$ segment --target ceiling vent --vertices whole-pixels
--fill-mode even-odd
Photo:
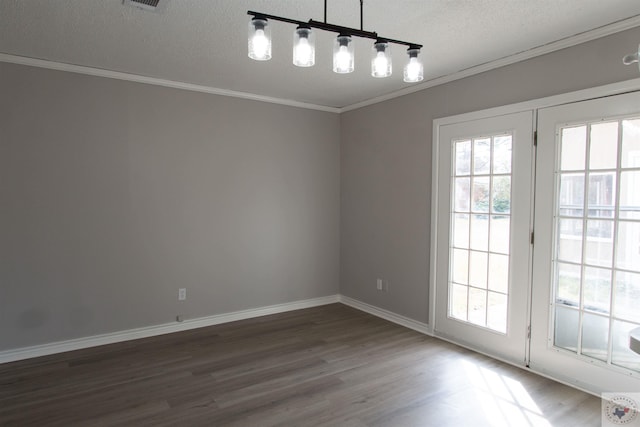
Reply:
[[[165,3],[166,5],[167,0],[123,0],[123,4],[129,6],[148,11],[158,12],[164,9]]]

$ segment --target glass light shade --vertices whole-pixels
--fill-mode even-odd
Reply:
[[[422,81],[424,77],[424,68],[422,62],[418,59],[419,49],[413,49],[408,49],[409,58],[409,62],[404,66],[403,80],[410,83]]]
[[[350,73],[354,71],[354,50],[351,36],[345,35],[339,35],[335,40],[333,52],[333,71],[337,73]]]
[[[267,20],[263,18],[255,17],[249,22],[248,39],[248,55],[251,59],[263,61],[271,59],[271,30]]]
[[[373,47],[371,64],[373,77],[382,78],[390,76],[392,73],[392,64],[390,48],[388,43],[383,41],[376,41]]]
[[[315,36],[311,29],[307,27],[299,27],[294,31],[293,48],[293,64],[300,67],[309,67],[315,65]]]

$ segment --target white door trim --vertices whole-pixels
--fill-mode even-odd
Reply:
[[[533,139],[533,110],[446,125],[441,128],[439,171],[441,185],[438,202],[440,209],[438,223],[439,231],[437,276],[435,294],[436,304],[434,330],[436,336],[448,338],[523,365],[527,363],[526,350],[526,332],[528,323],[527,308],[530,282],[529,278],[530,256],[529,236],[531,228],[531,198]],[[454,223],[451,215],[453,203],[452,197],[444,188],[454,189],[451,177],[456,174],[451,169],[455,155],[452,141],[472,138],[511,134],[512,142],[512,161],[510,175],[510,192],[511,208],[507,214],[509,218],[509,248],[506,254],[509,263],[508,276],[508,307],[504,331],[499,332],[487,324],[475,324],[479,319],[460,320],[449,313],[449,291],[453,279],[450,275],[449,268],[452,251],[461,251],[471,257],[475,254],[485,254],[487,264],[494,255],[488,242],[484,250],[473,246],[473,239],[457,249],[452,249]],[[503,295],[487,283],[485,297]],[[469,281],[457,282],[469,286],[471,290],[482,288],[481,283]],[[489,321],[490,305],[486,302],[485,322]],[[487,213],[487,233],[490,228],[488,224],[491,214]],[[468,216],[471,224],[476,214]],[[471,169],[470,178],[476,174]],[[445,227],[450,233],[445,233]]]
[[[435,243],[437,235],[437,208],[438,186],[438,162],[439,148],[437,143],[440,135],[440,126],[458,122],[468,121],[495,116],[559,105],[640,90],[640,78],[634,79],[582,90],[546,97],[498,107],[434,119],[432,129],[432,181],[431,204],[431,225],[430,266],[435,266],[437,257]],[[433,325],[435,321],[435,270],[431,267],[429,277],[429,324]]]
[[[439,170],[439,151],[440,127],[450,124],[509,114],[529,110],[533,110],[535,114],[538,109],[626,93],[640,90],[640,78],[611,84],[547,97],[488,109],[439,118],[433,121],[432,136],[432,172],[430,242],[429,303],[429,324],[432,329],[435,323],[436,301],[436,283],[438,258],[437,253],[438,230],[437,226],[438,222]],[[566,383],[566,379],[554,378],[562,382]],[[546,377],[549,373],[538,372]]]
[[[640,78],[601,86],[522,102],[498,107],[434,119],[432,129],[432,174],[431,209],[431,220],[430,229],[431,233],[430,252],[429,295],[429,325],[434,325],[435,319],[435,267],[437,259],[436,246],[437,230],[438,166],[439,148],[437,142],[440,136],[440,127],[449,124],[491,117],[529,110],[535,110],[546,107],[554,106],[591,99],[620,94],[632,91],[640,90]]]
[[[554,334],[554,318],[553,309],[556,305],[551,284],[555,283],[554,262],[565,262],[553,253],[557,240],[557,216],[561,216],[558,207],[559,201],[557,193],[560,169],[558,165],[559,129],[570,124],[596,122],[637,115],[640,108],[640,90],[627,94],[541,109],[539,113],[538,131],[540,140],[538,155],[541,166],[537,172],[536,185],[551,190],[545,194],[540,194],[536,208],[535,225],[540,237],[534,251],[533,306],[531,322],[536,326],[531,332],[531,367],[538,372],[544,371],[548,374],[576,384],[595,393],[610,392],[635,391],[640,388],[640,373],[593,358],[580,355],[580,346],[576,342],[577,354],[563,349],[555,345]],[[611,222],[620,223],[624,222],[624,218],[616,216],[611,218]],[[618,268],[614,262],[604,269],[614,271]],[[598,171],[585,164],[585,171]],[[583,258],[578,265],[590,265]],[[624,171],[619,164],[615,170]],[[611,241],[615,242],[616,237],[612,234]],[[594,218],[585,213],[584,218]],[[611,308],[611,315],[615,315],[615,311]]]

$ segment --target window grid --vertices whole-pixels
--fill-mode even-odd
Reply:
[[[448,317],[463,321],[501,333],[506,333],[507,327],[511,214],[510,209],[511,193],[512,137],[509,133],[452,141],[453,157],[451,220],[450,266]],[[477,234],[484,235],[478,239]]]
[[[640,318],[623,311],[623,298],[617,301],[618,294],[623,288],[629,293],[633,303],[640,295],[640,284],[635,281],[622,282],[623,278],[635,277],[640,280],[640,264],[629,266],[629,259],[634,256],[624,252],[623,243],[633,244],[635,223],[636,233],[640,233],[640,207],[636,196],[631,196],[631,206],[622,203],[623,192],[630,194],[635,190],[640,169],[640,118],[592,122],[560,128],[560,140],[556,173],[556,206],[555,221],[556,235],[554,253],[554,345],[580,355],[625,368],[640,371],[640,358],[622,345],[625,330],[640,326]],[[569,151],[565,152],[565,143],[573,143],[580,151],[582,144],[577,134],[584,134],[584,159],[571,158]],[[578,294],[567,285],[568,270],[577,271]],[[579,259],[567,259],[568,248],[580,241]],[[598,282],[609,284],[606,299],[599,303],[606,296],[597,294]],[[603,160],[615,149],[615,165],[603,165]],[[576,194],[579,198],[580,176],[582,176],[582,203],[576,203]],[[608,128],[610,140],[605,152],[607,138],[601,130]],[[635,130],[636,134],[626,131],[625,126]],[[595,272],[606,273],[600,277],[593,276]],[[593,246],[599,248],[594,258]],[[575,227],[581,220],[582,230]],[[592,228],[594,224],[600,225],[597,229]],[[592,294],[595,288],[597,299]],[[612,137],[614,128],[615,142]]]

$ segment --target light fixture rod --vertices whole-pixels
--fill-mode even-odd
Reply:
[[[409,46],[411,48],[419,49],[423,47],[421,44],[414,43],[377,36],[379,35],[375,32],[371,32],[359,29],[341,26],[324,22],[316,21],[311,19],[307,22],[282,17],[253,11],[247,11],[247,14],[259,18],[265,18],[297,25],[306,25],[310,27],[340,34],[349,35],[364,38],[374,39],[375,40],[382,39],[389,43]]]
[[[324,23],[327,23],[327,0],[324,0]]]
[[[313,20],[309,20],[307,24],[314,28],[320,29],[341,34],[355,36],[365,38],[375,39],[379,38],[377,32],[371,32],[348,27],[341,26],[317,21]]]
[[[359,0],[360,2],[360,30],[363,31],[363,1],[365,0]],[[323,21],[326,25],[327,21],[327,0],[324,0],[324,21]]]
[[[267,14],[259,12],[249,11],[248,10],[246,14],[254,16],[256,18],[271,19],[282,22],[285,22],[298,25],[303,24],[307,24],[303,21],[295,20],[291,19]]]

